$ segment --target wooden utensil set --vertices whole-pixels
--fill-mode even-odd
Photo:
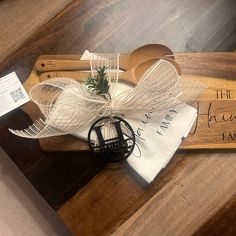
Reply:
[[[202,59],[199,54],[189,53],[173,53],[170,49],[165,46],[158,44],[150,44],[139,48],[130,53],[121,54],[119,61],[120,67],[124,72],[120,72],[120,79],[131,83],[136,84],[147,69],[159,59],[164,58],[172,63],[181,75],[182,68],[182,80],[192,80],[206,83],[208,88],[195,103],[198,113],[197,119],[187,139],[184,140],[180,148],[187,149],[236,148],[236,80],[211,76],[217,72],[226,72],[233,75],[236,71],[236,53],[229,53],[228,58],[232,63],[229,68],[223,67],[226,53],[208,53],[202,54]],[[88,78],[89,72],[83,72],[90,70],[90,63],[86,60],[80,60],[81,55],[42,55],[36,60],[35,67],[27,81],[24,84],[27,91],[36,83],[49,79],[57,77],[68,77],[77,80],[82,80]],[[42,148],[48,151],[69,151],[88,150],[88,146],[86,142],[72,136],[68,135],[65,136],[40,139],[40,143]],[[31,112],[26,109],[27,113]]]

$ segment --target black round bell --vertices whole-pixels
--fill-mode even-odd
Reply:
[[[134,148],[135,144],[135,135],[133,130],[129,123],[120,117],[113,116],[111,117],[103,117],[94,122],[89,131],[88,136],[88,141],[90,149],[95,152],[99,154],[108,162],[116,162],[124,160],[131,154]]]

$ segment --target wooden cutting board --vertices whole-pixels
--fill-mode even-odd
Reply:
[[[236,70],[236,53],[176,53],[175,58],[182,68],[183,79],[193,79],[197,81],[204,81],[209,87],[194,105],[198,110],[198,117],[187,139],[183,141],[182,145],[179,147],[182,149],[195,149],[236,148],[236,80],[234,81]],[[54,137],[39,139],[42,148],[47,151],[79,151],[88,150],[87,142],[81,140],[70,135]],[[23,110],[27,112],[33,120],[37,119],[40,115],[40,112],[34,104],[30,103],[23,107]],[[35,84],[39,82],[39,75],[34,68],[28,80],[23,84],[27,91]],[[64,55],[57,55],[55,59],[65,58]],[[53,55],[51,57],[53,60]],[[74,56],[72,56],[73,61]]]

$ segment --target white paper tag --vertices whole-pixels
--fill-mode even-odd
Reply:
[[[23,86],[20,81],[15,72],[13,72],[1,78],[0,79],[0,117],[9,112],[19,107],[29,101],[30,101],[30,99]]]

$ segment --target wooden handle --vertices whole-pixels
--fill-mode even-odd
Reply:
[[[48,71],[50,72],[45,72],[40,74],[39,78],[40,82],[50,79],[56,78],[59,77],[71,78],[77,81],[83,81],[87,79],[90,74],[90,72],[71,71]],[[119,78],[121,81],[125,81],[128,82],[132,84],[137,84],[137,82],[130,73],[126,72],[122,72],[119,74]]]
[[[61,60],[53,59],[37,59],[35,65],[37,71],[42,72],[47,71],[66,70],[86,70],[90,69],[90,65],[89,61],[85,60],[84,61],[78,60],[73,60],[59,59]]]
[[[236,53],[228,52],[216,52],[218,53],[213,52],[211,53],[208,52],[204,53],[174,53],[176,61],[180,64],[181,68],[190,74],[196,74],[199,72],[199,68],[207,70],[217,71],[221,71],[236,72],[236,63],[235,65],[236,57]],[[60,70],[81,70],[81,69],[85,70],[90,68],[89,61],[80,61],[81,55],[77,55],[43,55],[38,57],[35,64],[36,71],[41,72]],[[120,68],[126,70],[130,69],[129,54],[120,54]],[[213,61],[215,63],[209,63],[209,61]],[[227,60],[224,59],[227,58]]]
[[[90,62],[87,60],[80,60],[81,55],[70,55],[72,56],[66,55],[45,55],[47,56],[42,56],[38,57],[35,63],[35,67],[38,72],[56,71],[60,70],[64,71],[66,70],[70,71],[77,70],[90,70]],[[129,55],[127,54],[123,54],[119,56],[120,66],[121,69],[126,70],[130,69],[129,60]]]
[[[78,81],[82,81],[87,79],[90,74],[90,72],[86,72],[72,71],[48,71],[50,72],[45,72],[40,74],[39,78],[40,82],[50,79],[56,78],[60,77],[71,78]]]

